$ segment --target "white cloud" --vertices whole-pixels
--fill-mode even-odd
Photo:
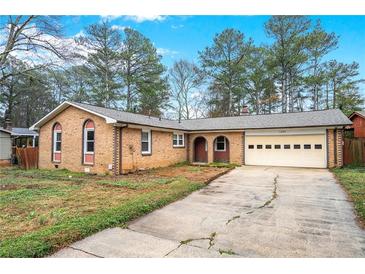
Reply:
[[[163,21],[165,20],[167,16],[155,15],[137,15],[133,16],[124,16],[124,19],[127,20],[136,21],[134,22],[140,23],[146,21]]]
[[[121,17],[123,16],[120,15],[102,15],[100,16],[102,20],[112,21]]]
[[[85,36],[85,34],[84,30],[81,30],[72,37],[77,38],[84,36]]]
[[[172,57],[180,53],[177,51],[165,48],[157,48],[157,53],[160,55],[164,56],[168,56]]]
[[[175,24],[171,25],[171,28],[174,29],[179,29],[184,27],[184,25],[183,24],[173,25]]]
[[[129,27],[127,26],[117,25],[113,25],[112,24],[111,29],[116,30],[123,31],[127,28]]]

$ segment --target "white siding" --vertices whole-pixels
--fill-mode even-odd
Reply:
[[[7,160],[11,158],[11,138],[9,133],[7,133],[0,131],[0,160]]]

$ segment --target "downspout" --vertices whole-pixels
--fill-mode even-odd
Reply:
[[[242,135],[242,164],[245,165],[245,132],[243,132]]]
[[[327,162],[327,168],[329,168],[330,167],[329,158],[330,160],[329,155],[329,132],[327,128],[326,131],[326,152],[327,160],[326,158]]]
[[[337,128],[335,128],[334,131],[334,163],[337,168],[337,166],[338,162],[336,161],[338,160],[337,157]]]
[[[123,168],[122,161],[122,135],[123,127],[120,128],[119,141],[119,160],[120,158],[119,165],[119,174],[122,174],[123,172],[122,166]]]

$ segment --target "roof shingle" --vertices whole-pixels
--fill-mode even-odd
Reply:
[[[85,104],[71,102],[73,104],[116,120],[120,122],[134,124],[180,130],[192,131],[207,130],[223,130],[246,129],[284,128],[304,127],[327,126],[332,126],[349,125],[353,123],[338,109],[290,113],[265,114],[261,115],[250,115],[227,117],[207,118],[201,119],[183,120],[179,123],[179,121],[147,116],[100,107]]]

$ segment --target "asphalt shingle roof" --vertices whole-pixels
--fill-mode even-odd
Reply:
[[[38,133],[35,131],[29,130],[29,128],[22,128],[14,127],[10,130],[5,130],[11,132],[11,135],[18,136],[16,135],[30,136],[34,136],[32,135],[38,136]],[[4,130],[4,128],[0,127],[1,130]]]
[[[255,115],[249,115],[229,117],[208,118],[204,119],[182,120],[181,123],[175,120],[164,119],[110,109],[86,104],[71,102],[74,104],[86,109],[114,119],[120,122],[179,130],[196,130],[222,130],[245,129],[285,128],[323,126],[330,126],[349,125],[353,123],[338,109],[290,113]]]

